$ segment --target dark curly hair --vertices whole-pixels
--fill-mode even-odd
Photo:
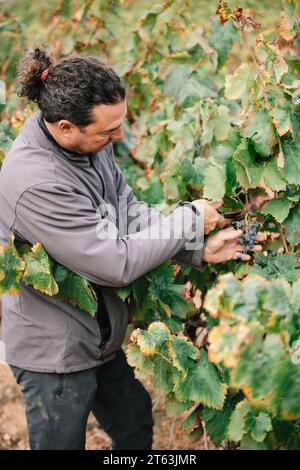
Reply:
[[[117,73],[109,66],[92,56],[78,54],[74,54],[57,61],[47,51],[46,47],[43,43],[27,53],[17,64],[18,80],[19,85],[18,96],[25,97],[37,103],[45,120],[50,123],[54,123],[62,119],[66,119],[79,126],[85,127],[92,122],[91,112],[94,106],[102,104],[111,105],[122,102],[126,96],[126,89]],[[45,68],[49,70],[46,78],[42,80],[41,75]]]

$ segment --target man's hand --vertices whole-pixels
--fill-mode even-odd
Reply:
[[[223,201],[213,202],[208,201],[204,199],[200,199],[191,202],[199,211],[199,212],[203,212],[204,216],[204,233],[207,234],[211,232],[216,226],[223,228],[230,222],[224,218],[216,209],[222,206]]]
[[[243,253],[245,246],[237,243],[238,238],[243,234],[242,230],[235,230],[232,226],[227,228],[219,231],[208,238],[204,252],[203,260],[209,263],[219,263],[234,259],[240,259],[244,261],[250,260],[252,258],[247,254]],[[260,245],[255,245],[251,251],[262,251],[263,247]],[[256,241],[262,241],[264,238],[262,233],[258,233],[256,237]]]

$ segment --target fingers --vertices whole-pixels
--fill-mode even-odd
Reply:
[[[236,260],[237,261],[247,261],[251,259],[251,256],[240,252],[236,252],[236,254],[235,252],[232,259]]]
[[[230,222],[230,220],[226,219],[220,214],[219,213],[217,224],[220,228],[225,228]]]
[[[232,227],[228,227],[228,228],[222,230],[218,232],[219,237],[224,241],[236,240],[237,239],[243,234],[243,231],[241,230],[237,230]]]
[[[247,251],[256,251],[254,252],[262,251],[263,249],[262,245],[254,245],[253,248],[250,248],[252,249]],[[242,252],[246,250],[246,246],[244,245],[242,245],[238,244],[237,247],[237,251],[238,251]]]
[[[276,238],[280,237],[280,233],[274,232],[258,232],[256,236],[255,241],[262,242],[267,240],[269,236],[272,239],[270,240],[278,239]]]
[[[254,245],[254,247],[250,250],[252,251],[256,251],[256,252],[264,250],[262,249],[264,248],[260,245]]]
[[[255,241],[257,241],[261,242],[266,240],[267,239],[267,235],[266,234],[262,232],[258,232],[255,238]]]

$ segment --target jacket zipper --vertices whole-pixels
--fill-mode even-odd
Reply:
[[[100,286],[98,284],[97,289],[98,293],[101,300],[101,304],[102,308],[101,314],[105,319],[107,324],[109,325],[108,330],[104,331],[101,321],[98,316],[98,324],[100,329],[101,337],[101,341],[99,347],[101,352],[100,355],[101,360],[103,360],[105,347],[112,335],[112,328],[109,316],[103,295],[102,291]],[[101,174],[96,166],[94,162],[93,157],[89,157],[90,165],[95,171],[99,177],[101,181],[103,192],[102,198],[105,199],[105,187],[103,178]],[[105,337],[107,331],[109,331],[109,335],[107,339]],[[99,310],[96,315],[99,316]]]
[[[105,196],[105,187],[103,178],[101,174],[98,170],[93,160],[93,157],[89,157],[90,162],[90,166],[93,167],[95,171],[99,177],[100,178],[103,190],[103,194],[102,197],[104,200]]]
[[[101,352],[100,355],[101,360],[103,360],[104,354],[104,350],[106,345],[112,336],[112,327],[110,319],[102,291],[101,287],[98,284],[97,287],[98,298],[100,299],[99,305],[100,303],[99,308],[97,312],[97,320],[100,331],[101,337],[101,341],[99,347]]]

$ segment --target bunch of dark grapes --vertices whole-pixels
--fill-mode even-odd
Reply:
[[[233,227],[237,230],[241,230],[243,231],[243,235],[238,239],[238,243],[246,246],[244,252],[248,252],[252,250],[255,244],[255,239],[258,232],[261,226],[261,225],[258,221],[254,220],[249,225],[245,222],[241,222],[233,221],[231,224],[232,228]]]

